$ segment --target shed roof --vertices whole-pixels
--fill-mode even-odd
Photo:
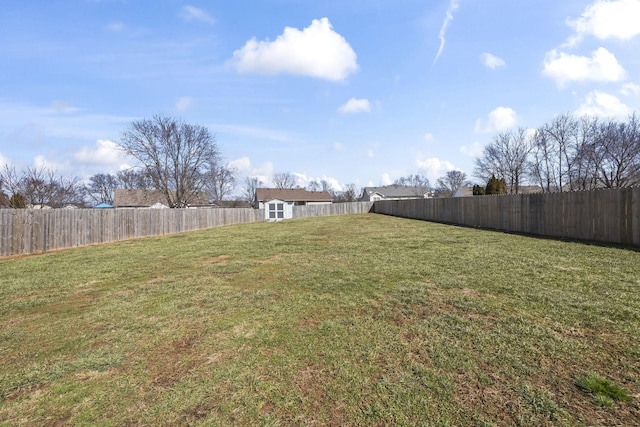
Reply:
[[[256,197],[259,202],[263,201],[274,200],[290,201],[294,202],[298,201],[317,202],[332,202],[333,198],[329,192],[325,191],[309,191],[302,189],[286,189],[264,188],[258,188],[256,191]]]

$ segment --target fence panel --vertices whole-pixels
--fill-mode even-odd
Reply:
[[[325,216],[341,215],[367,213],[371,211],[374,202],[352,202],[350,203],[338,203],[313,205],[295,206],[293,208],[293,219],[299,218]]]
[[[18,209],[0,209],[0,257],[38,253],[42,253],[52,250],[104,243],[183,232],[232,224],[264,221],[264,210],[246,208],[204,208],[202,209],[56,209],[40,210]],[[296,206],[294,210],[294,218],[364,213],[371,212],[373,202],[355,202],[323,205]]]
[[[182,232],[231,224],[262,221],[264,214],[263,210],[235,208],[223,209],[53,209],[41,210],[19,209],[0,209],[0,257],[41,253],[53,250],[146,237]]]
[[[294,206],[293,218],[355,214],[373,212],[395,216],[523,233],[640,246],[640,187],[579,192],[477,197],[343,203],[320,205]],[[108,209],[50,210],[0,209],[0,256],[42,253],[52,250],[195,230],[225,225],[263,221],[264,210],[233,208],[217,209]]]
[[[400,201],[376,201],[373,212],[395,216],[492,229],[554,237],[559,237],[640,246],[640,187],[617,189],[602,189],[593,191],[493,196],[482,196],[459,198],[423,199]]]

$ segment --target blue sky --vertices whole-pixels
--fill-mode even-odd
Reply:
[[[215,2],[171,0],[3,0],[0,15],[0,162],[21,167],[47,165],[62,174],[86,178],[97,173],[113,173],[136,164],[114,148],[130,121],[162,113],[206,126],[215,134],[226,161],[243,177],[258,176],[268,185],[273,172],[294,172],[302,186],[312,179],[329,181],[337,191],[350,182],[362,186],[387,184],[399,177],[420,172],[434,181],[448,170],[459,169],[472,178],[475,157],[497,132],[522,126],[534,128],[551,120],[555,114],[569,113],[625,118],[640,107],[640,0],[539,0],[535,2],[496,0],[325,0],[240,0]]]

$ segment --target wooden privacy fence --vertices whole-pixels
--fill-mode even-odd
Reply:
[[[231,224],[257,222],[264,221],[264,210],[246,208],[203,208],[201,209],[50,209],[44,210],[12,209],[0,209],[0,257],[41,253],[53,250],[146,237],[190,231]],[[361,213],[369,212],[372,206],[372,202],[358,202],[323,205],[296,206],[293,211],[294,218]]]
[[[293,207],[293,218],[373,212],[402,217],[546,236],[588,240],[619,244],[640,246],[640,187],[591,191],[501,196],[478,196],[474,197],[345,203]],[[264,221],[264,210],[233,208],[204,208],[200,209],[58,209],[46,210],[0,209],[0,257],[25,254],[42,253],[53,250],[196,230],[231,224]]]
[[[635,188],[605,189],[592,191],[534,194],[405,200],[401,201],[376,201],[373,210],[377,213],[409,218],[545,236],[587,240],[619,244],[640,246],[640,187]]]
[[[184,232],[230,224],[255,222],[264,220],[264,210],[235,208],[203,208],[201,209],[51,209],[43,210],[21,209],[0,209],[0,256],[8,256],[24,254],[42,253],[52,250],[145,237]]]
[[[299,218],[323,216],[368,213],[372,211],[373,202],[353,202],[351,203],[343,203],[321,204],[317,205],[295,206],[293,208],[293,219]]]

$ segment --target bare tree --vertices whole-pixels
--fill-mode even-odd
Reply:
[[[291,189],[296,187],[297,180],[295,176],[288,172],[280,172],[274,174],[272,179],[274,184],[275,188],[282,189]]]
[[[90,177],[89,182],[86,186],[86,190],[87,194],[92,201],[99,204],[104,203],[113,204],[114,194],[115,190],[119,187],[119,182],[117,176],[109,174],[97,174]]]
[[[543,127],[536,129],[533,139],[532,159],[530,163],[530,175],[535,182],[542,188],[543,192],[553,192],[557,190],[558,186],[558,180],[556,179],[558,172],[554,159],[558,156],[556,151]]]
[[[256,193],[257,189],[263,186],[263,182],[259,178],[255,177],[247,177],[245,180],[244,199],[248,202],[252,204],[256,202]]]
[[[530,170],[532,178],[547,192],[573,190],[573,180],[578,157],[576,152],[580,138],[579,132],[580,128],[578,121],[568,114],[563,114],[556,117],[549,123],[537,129],[533,139],[532,158]]]
[[[21,190],[21,177],[14,165],[5,164],[3,168],[0,172],[0,183],[3,185],[0,187],[0,191],[5,191],[11,195],[19,194]]]
[[[625,124],[612,121],[600,124],[596,145],[598,160],[598,179],[605,188],[614,188],[625,187],[640,184],[640,120],[634,113]]]
[[[312,192],[319,191],[319,190],[321,187],[319,182],[315,180],[311,180],[307,185],[307,190]]]
[[[487,182],[493,176],[506,181],[510,194],[518,194],[522,183],[526,175],[531,149],[531,143],[525,128],[520,128],[516,131],[509,131],[501,132],[493,138],[492,142],[484,147],[482,156],[475,160],[476,167],[473,174],[484,182]]]
[[[156,115],[149,119],[143,119],[132,122],[128,130],[124,132],[120,144],[126,153],[136,158],[141,163],[153,182],[154,187],[163,193],[170,207],[186,207],[198,192],[202,191],[206,183],[206,177],[213,160],[219,156],[215,136],[204,126],[188,124],[179,119],[161,115]]]
[[[623,122],[611,119],[604,121],[587,116],[577,119],[569,114],[564,114],[554,117],[552,121],[539,127],[531,138],[527,138],[527,133],[524,129],[500,133],[485,148],[481,157],[477,158],[474,175],[483,180],[493,175],[506,181],[512,193],[516,193],[524,177],[537,184],[546,192],[588,190],[600,187],[613,188],[630,186],[640,184],[640,119],[635,113]]]
[[[425,176],[419,174],[410,175],[396,179],[392,185],[405,187],[413,189],[412,193],[416,196],[423,197],[425,193],[430,193],[432,189],[429,179]]]
[[[345,202],[353,202],[357,201],[358,197],[362,193],[361,189],[357,189],[355,184],[345,184],[343,191],[337,192],[332,192],[332,196],[334,197],[334,202],[340,203]]]
[[[5,192],[5,184],[4,180],[3,171],[0,171],[0,208],[12,207],[10,202],[10,198]]]
[[[24,200],[25,205],[30,205],[36,207],[61,207],[67,204],[82,204],[85,196],[84,185],[81,184],[78,178],[70,178],[59,175],[53,170],[45,166],[35,167],[30,167],[22,171],[18,171],[12,166],[6,165],[1,174],[3,183],[6,190],[11,193],[11,198],[17,200]]]
[[[573,190],[587,190],[599,187],[613,188],[629,186],[640,183],[640,121],[634,113],[625,123],[614,120],[600,121],[595,118],[584,117],[577,120],[568,115],[559,116],[537,130],[534,138],[530,167],[531,177],[547,192]]]
[[[457,170],[451,170],[446,173],[445,176],[441,177],[437,180],[437,186],[436,190],[438,197],[452,197],[461,187],[470,185],[470,184],[465,173],[461,171]]]
[[[407,187],[417,186],[418,187],[423,186],[430,187],[430,183],[429,179],[425,176],[419,174],[411,175],[411,174],[406,177],[400,177],[394,181],[393,185],[397,185]]]
[[[118,181],[118,188],[127,189],[146,190],[154,188],[153,183],[149,175],[143,170],[128,169],[120,171],[115,175]]]
[[[67,204],[82,204],[85,194],[84,187],[81,183],[78,178],[69,178],[57,175],[55,171],[45,166],[33,167],[27,169],[23,178],[23,187],[22,194],[24,195],[26,203],[36,206],[49,206],[55,208],[62,207]]]
[[[233,191],[236,183],[237,170],[221,163],[222,162],[215,162],[209,166],[209,170],[207,174],[207,178],[206,189],[207,191],[214,201],[221,201]]]
[[[599,122],[597,118],[591,118],[584,116],[578,122],[578,127],[573,144],[573,153],[571,179],[571,190],[590,190],[597,188],[597,177],[599,160],[597,155],[596,144]]]
[[[323,180],[320,181],[320,191],[322,191],[331,192],[332,188],[331,184],[327,181],[323,179]]]

